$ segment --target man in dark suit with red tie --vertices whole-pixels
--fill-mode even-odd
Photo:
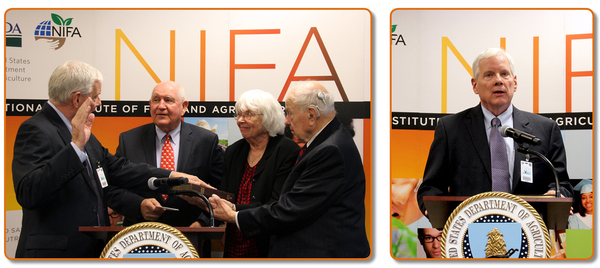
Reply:
[[[303,82],[289,91],[285,101],[287,115],[286,123],[297,140],[306,143],[298,160],[284,184],[278,201],[268,205],[236,212],[232,210],[229,203],[215,195],[209,199],[213,205],[216,217],[229,222],[235,222],[244,236],[249,238],[264,235],[272,235],[268,256],[275,258],[368,258],[371,252],[365,229],[365,176],[360,154],[350,134],[344,125],[336,118],[333,98],[321,84],[314,82]]]
[[[207,183],[214,186],[219,186],[223,172],[223,150],[218,144],[218,135],[210,131],[182,121],[182,117],[185,113],[189,102],[185,98],[185,89],[177,83],[172,81],[165,81],[156,85],[152,92],[149,103],[153,123],[140,126],[120,134],[116,155],[124,157],[135,163],[145,163],[167,169],[180,171],[197,176]],[[145,221],[157,221],[173,226],[189,226],[196,223],[201,213],[201,209],[196,206],[190,204],[177,196],[163,196],[155,191],[139,190],[111,189],[109,196],[109,207],[125,215],[124,226]],[[176,208],[180,211],[165,211],[162,207]],[[201,216],[201,221],[207,219]]]
[[[479,95],[481,104],[453,115],[442,117],[438,122],[426,165],[422,183],[419,189],[417,198],[422,212],[427,216],[427,209],[423,201],[423,196],[449,195],[454,196],[470,196],[489,191],[498,191],[507,192],[517,195],[533,195],[554,194],[555,182],[553,173],[542,160],[532,155],[529,159],[522,153],[516,151],[517,147],[513,139],[500,137],[499,128],[504,125],[534,135],[542,141],[540,145],[523,144],[524,147],[539,152],[544,155],[552,162],[558,174],[562,196],[572,197],[572,189],[566,167],[566,155],[560,130],[555,122],[545,117],[517,109],[511,103],[513,96],[517,89],[517,79],[512,58],[503,49],[488,49],[480,54],[473,63],[473,77],[471,81],[474,93]],[[533,169],[533,180],[521,176],[521,162],[531,162]]]
[[[219,137],[213,132],[182,121],[181,117],[185,114],[188,102],[185,98],[185,89],[177,83],[172,81],[163,81],[154,87],[150,100],[150,113],[153,123],[140,126],[119,134],[119,144],[116,155],[124,157],[135,163],[146,163],[151,165],[196,175],[208,184],[216,186],[220,185],[223,172],[223,150],[219,145]],[[145,221],[157,221],[173,226],[189,226],[196,223],[201,213],[201,209],[190,204],[177,196],[163,196],[155,191],[116,189],[111,189],[109,196],[109,206],[125,216],[124,226]],[[176,208],[180,211],[166,211],[160,207]],[[207,219],[201,216],[201,221]]]

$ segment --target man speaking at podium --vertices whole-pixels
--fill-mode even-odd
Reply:
[[[542,160],[532,154],[529,158],[518,151],[514,139],[500,136],[501,125],[534,135],[542,141],[539,145],[522,144],[523,146],[546,156],[556,169],[561,188],[561,195],[572,197],[572,188],[566,168],[566,155],[559,127],[554,121],[539,115],[519,110],[510,103],[517,88],[517,82],[512,57],[502,49],[490,48],[480,54],[473,63],[473,77],[471,81],[474,93],[480,96],[480,104],[456,114],[440,118],[438,122],[426,165],[422,182],[417,197],[421,211],[427,216],[423,196],[472,196],[483,192],[494,191],[508,192],[517,195],[551,195],[555,193],[555,181],[553,171],[546,166]],[[533,171],[533,178],[527,175],[523,167],[528,168],[531,164]]]

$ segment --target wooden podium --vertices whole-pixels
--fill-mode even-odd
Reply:
[[[572,198],[558,198],[551,196],[518,196],[530,204],[540,215],[543,219],[548,229],[561,230],[567,229],[568,218],[570,213],[570,209],[572,205]],[[469,198],[468,196],[424,196],[423,199],[428,212],[428,216],[433,228],[443,229],[447,220],[458,205],[465,200]]]
[[[193,245],[196,249],[197,252],[202,252],[201,248],[199,244],[202,240],[219,240],[222,238],[225,231],[225,227],[172,227],[183,233]],[[102,239],[108,242],[113,237],[119,232],[128,227],[108,227],[86,226],[80,226],[79,229],[80,232],[88,234],[94,238],[98,239]],[[204,258],[210,258],[210,256],[201,256]]]

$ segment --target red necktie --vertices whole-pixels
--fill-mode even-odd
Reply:
[[[296,163],[298,163],[298,160],[299,162],[305,152],[307,148],[305,144],[301,149],[297,158]]]
[[[161,153],[161,159],[160,168],[174,171],[175,170],[174,157],[174,153],[170,140],[171,138],[169,134],[166,134],[165,143],[164,141]],[[167,195],[163,195],[163,200],[165,200],[166,202]]]

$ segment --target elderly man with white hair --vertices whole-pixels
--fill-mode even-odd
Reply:
[[[57,67],[49,78],[48,87],[49,99],[36,114],[22,123],[15,138],[12,170],[14,187],[17,200],[23,209],[22,227],[16,254],[16,258],[90,258],[99,257],[105,242],[78,231],[80,226],[109,226],[110,222],[106,202],[105,188],[113,184],[123,188],[148,189],[147,182],[148,177],[188,177],[192,183],[208,186],[197,177],[144,164],[133,164],[126,159],[114,156],[99,142],[91,132],[95,116],[92,112],[96,107],[101,105],[102,75],[97,69],[86,63],[78,61],[69,61]]]
[[[323,86],[316,82],[303,82],[289,91],[285,101],[287,115],[286,122],[296,139],[307,144],[301,150],[295,165],[283,186],[279,199],[270,204],[237,212],[224,200],[214,196],[210,198],[217,217],[231,223],[235,222],[244,237],[256,237],[264,235],[271,235],[269,257],[280,258],[367,258],[370,254],[370,247],[367,239],[365,225],[365,176],[359,152],[350,134],[336,117],[333,98]]]

